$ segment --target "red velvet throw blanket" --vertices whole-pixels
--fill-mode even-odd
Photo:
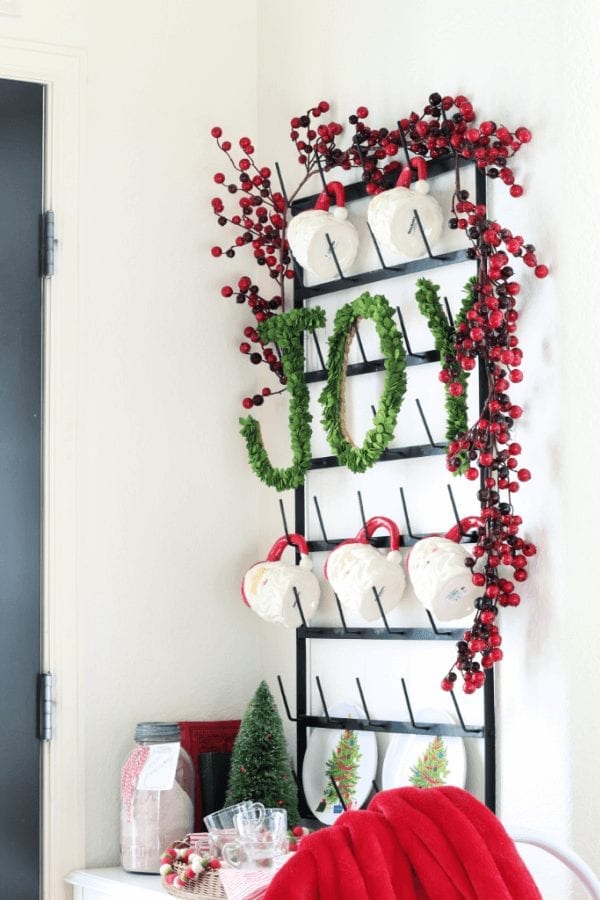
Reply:
[[[453,787],[419,788],[407,787],[380,792],[373,799],[367,809],[343,813],[332,827],[317,831],[303,838],[296,853],[275,877],[265,896],[265,900],[399,900],[540,900],[541,896],[511,839],[496,816],[468,792]]]

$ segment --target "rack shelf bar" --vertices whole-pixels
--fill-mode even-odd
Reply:
[[[319,626],[302,626],[297,629],[297,636],[298,640],[315,639],[338,640],[348,639],[381,640],[440,641],[456,641],[462,639],[464,633],[464,629],[453,629],[436,634],[432,629],[411,627],[394,629],[359,627],[354,628],[350,626],[345,630],[341,627]]]
[[[295,298],[299,300],[309,299],[317,296],[321,297],[347,289],[354,289],[361,285],[371,284],[380,281],[395,278],[399,276],[429,270],[468,260],[466,249],[447,252],[438,256],[426,257],[414,260],[409,260],[398,265],[376,269],[366,272],[358,273],[348,277],[340,278],[310,286],[304,285],[295,288]]]
[[[369,360],[364,362],[349,364],[346,369],[346,376],[351,376],[368,374],[385,370],[385,360],[383,359]],[[406,366],[414,366],[432,363],[439,362],[440,358],[439,353],[434,350],[430,350],[418,355],[411,355],[407,354],[406,361]],[[311,383],[321,382],[327,380],[327,374],[326,369],[322,368],[317,370],[307,371],[305,374],[305,383]]]
[[[425,734],[435,736],[439,735],[482,739],[484,732],[483,726],[466,731],[459,725],[454,725],[446,723],[425,723],[415,726],[409,721],[388,720],[364,719],[330,717],[306,715],[298,718],[298,724],[306,728],[326,728],[338,730],[345,729],[360,731],[365,731],[408,734]]]
[[[382,462],[441,455],[445,454],[445,448],[427,444],[425,445],[418,445],[400,448],[389,448],[383,451],[381,456],[378,462]],[[312,459],[309,468],[316,469],[334,468],[340,465],[336,456],[330,456],[326,457],[320,457]]]

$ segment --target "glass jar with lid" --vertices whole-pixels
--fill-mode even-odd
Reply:
[[[148,722],[138,724],[135,731],[135,747],[128,756],[121,773],[121,865],[126,871],[142,873],[159,873],[160,858],[165,849],[175,841],[181,840],[194,829],[194,771],[191,759],[180,743],[180,729],[178,723]]]

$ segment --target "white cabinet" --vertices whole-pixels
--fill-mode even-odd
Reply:
[[[133,874],[126,872],[118,867],[74,871],[66,877],[65,881],[73,886],[73,900],[157,900],[157,896],[168,897],[158,875],[147,875]]]

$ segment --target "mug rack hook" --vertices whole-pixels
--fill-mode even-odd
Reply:
[[[336,780],[333,775],[329,775],[329,779],[343,808],[343,812],[347,810],[347,806],[343,798],[340,790]]]
[[[285,201],[286,209],[291,209],[280,166],[278,162],[275,162],[275,166],[281,191]],[[290,250],[290,256],[292,260],[294,273],[294,279],[296,283],[300,288],[304,287],[301,267],[298,264]]]
[[[316,674],[315,679],[320,697],[323,706],[325,717],[329,722],[330,717],[327,705],[325,699],[323,690],[321,684],[320,677]]]
[[[445,449],[446,445],[434,442],[431,431],[428,424],[427,420],[420,401],[417,397],[415,400],[419,414],[426,432],[431,447],[441,449]]]
[[[365,698],[360,679],[361,678],[357,677],[355,679],[360,697],[361,702],[368,724],[372,726],[373,721],[370,715],[369,710],[367,706]]]
[[[417,353],[412,349],[402,313],[399,305],[396,306],[396,310],[406,350],[408,355],[420,359],[426,359],[426,353]]]
[[[284,688],[282,679],[280,675],[277,675],[277,678],[284,706],[288,720],[292,722],[297,722],[297,717],[292,716]]]
[[[354,332],[354,336],[356,337],[360,352],[364,363],[367,363],[368,361],[360,333],[359,328],[357,323],[355,322],[353,330]]]
[[[367,220],[367,228],[369,232],[371,240],[375,248],[378,259],[383,270],[392,271],[400,273],[404,270],[405,266],[401,264],[399,265],[388,265],[385,261],[379,244],[369,222]]]
[[[405,679],[402,676],[401,681],[402,687],[407,707],[411,724],[414,728],[425,731],[430,730],[430,725],[418,724],[415,721],[406,685]]]
[[[322,184],[324,190],[327,191],[327,183],[323,169],[319,153],[315,149],[315,157],[317,164],[319,174]]]
[[[348,629],[343,612],[342,606],[338,594],[334,592],[334,595],[341,622],[344,633],[348,633]]]
[[[406,632],[401,628],[392,628],[390,627],[378,592],[375,586],[372,586],[375,601],[376,601],[384,626],[385,630],[388,634],[403,634]]]
[[[326,365],[315,329],[311,329],[311,334],[314,341],[316,350],[321,367],[322,371],[326,373]]]
[[[357,495],[359,507],[360,514],[362,523],[362,527],[366,534],[367,524],[364,509],[361,492],[360,490],[357,490]]]
[[[463,538],[469,536],[469,532],[467,532],[463,529],[462,522],[458,510],[451,485],[448,483],[447,488],[454,516],[460,534]]]
[[[293,590],[295,601],[294,605],[298,608],[299,614],[304,628],[307,628],[307,624],[306,620],[301,603],[299,593],[296,587],[294,585]]]
[[[330,235],[326,232],[325,236],[326,238],[329,250],[333,258],[335,266],[337,270],[338,275],[341,280],[345,280],[350,282],[354,282],[357,280],[349,276],[346,276],[342,270],[341,265],[338,259],[334,243],[331,239]]]
[[[454,329],[454,320],[447,296],[444,296],[443,299],[449,323],[451,328]]]
[[[442,636],[450,635],[452,633],[448,631],[443,631],[439,630],[434,620],[430,610],[426,609],[425,611],[429,620],[430,626],[435,635]]]
[[[292,546],[289,532],[283,499],[279,497],[279,502],[280,512],[282,520],[284,531],[288,545]]]
[[[420,233],[425,246],[426,251],[429,259],[443,259],[443,256],[438,256],[433,254],[428,240],[419,214],[417,209],[413,209],[414,219],[415,219]]]
[[[324,543],[330,543],[329,539],[326,532],[318,500],[316,495],[313,495],[313,500],[316,510],[316,512]]]
[[[462,728],[465,733],[479,733],[481,729],[477,728],[468,728],[465,724],[459,705],[457,701],[453,690],[450,690],[450,695],[459,721]]]
[[[415,540],[417,539],[416,535],[413,533],[410,521],[406,502],[403,488],[400,485],[399,491],[402,505],[406,528],[409,537]]]

